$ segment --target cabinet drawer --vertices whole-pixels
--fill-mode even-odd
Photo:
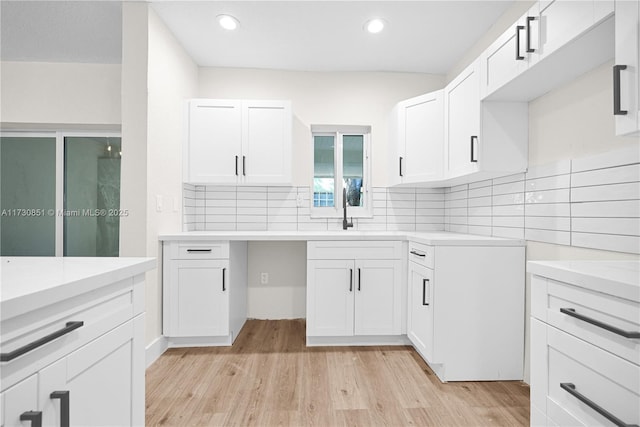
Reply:
[[[144,287],[133,285],[134,280],[144,280],[142,275],[136,279],[127,279],[99,289],[90,294],[82,294],[39,310],[37,316],[33,312],[3,321],[2,339],[1,348],[3,353],[9,353],[37,342],[45,337],[54,336],[44,344],[34,347],[9,361],[2,362],[1,367],[2,388],[7,387],[67,354],[131,319],[144,310]],[[77,323],[70,325],[69,322],[83,322],[81,326]]]
[[[640,367],[579,339],[550,326],[547,326],[547,350],[548,366],[546,382],[547,396],[547,415],[552,424],[565,425],[612,425],[598,409],[628,424],[640,425],[640,408],[638,404],[640,397]],[[589,403],[580,399],[589,399]]]
[[[536,276],[532,277],[532,314],[536,317],[545,322],[621,357],[633,363],[640,365],[640,339],[624,337],[621,333],[628,332],[638,333],[640,329],[640,303],[561,282]],[[618,333],[611,331],[611,327],[617,329]]]
[[[223,242],[171,242],[169,250],[169,259],[225,259],[229,258],[229,243],[225,241]]]
[[[408,260],[416,263],[423,266],[433,269],[434,267],[434,255],[435,249],[434,247],[415,242],[409,242],[408,249]]]
[[[396,241],[310,241],[307,245],[307,259],[355,259],[353,260],[364,259],[370,260],[379,259],[402,259],[402,242]]]

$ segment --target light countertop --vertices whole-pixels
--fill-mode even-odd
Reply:
[[[3,320],[73,296],[96,289],[114,282],[134,276],[155,268],[156,262],[155,258],[132,258],[123,257],[119,258],[67,257],[0,257],[0,312]]]
[[[634,301],[640,301],[640,262],[634,261],[589,261],[575,260],[573,261],[528,261],[527,266],[527,271],[533,274],[591,289],[596,291],[610,293]]]
[[[348,230],[344,231],[194,231],[160,235],[159,239],[163,241],[200,241],[213,240],[246,241],[300,241],[333,240],[403,240],[413,241],[429,245],[480,246],[525,246],[524,240],[512,239],[446,232],[379,231],[357,231]]]

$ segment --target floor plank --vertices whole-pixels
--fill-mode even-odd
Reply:
[[[180,348],[167,350],[146,372],[146,424],[164,426],[387,426],[516,426],[529,424],[529,387],[521,382],[467,382],[441,383],[428,366],[410,346],[336,347],[305,347],[305,320],[293,320],[249,320],[232,347]]]

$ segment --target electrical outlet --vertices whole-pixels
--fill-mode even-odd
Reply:
[[[261,284],[268,284],[269,278],[269,277],[268,273],[264,272],[262,272],[260,277],[261,281]]]

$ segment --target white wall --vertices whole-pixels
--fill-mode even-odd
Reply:
[[[182,146],[185,132],[184,123],[186,99],[196,97],[197,91],[198,68],[187,54],[152,8],[149,8],[148,25],[148,61],[147,146],[146,194],[147,200],[146,227],[146,256],[158,257],[158,269],[147,274],[146,304],[147,309],[146,316],[147,328],[146,333],[147,345],[162,335],[162,272],[158,238],[158,234],[180,232],[182,225]],[[156,199],[158,195],[162,200],[163,208],[159,213],[156,209]]]
[[[121,68],[119,64],[97,64],[22,62],[9,62],[5,61],[0,64],[2,71],[0,81],[1,90],[0,120],[4,125],[8,123],[18,126],[22,124],[33,126],[35,124],[43,125],[50,124],[58,128],[62,125],[71,125],[75,128],[79,125],[101,125],[105,129],[113,129],[121,124],[121,115],[120,91],[121,83]]]

